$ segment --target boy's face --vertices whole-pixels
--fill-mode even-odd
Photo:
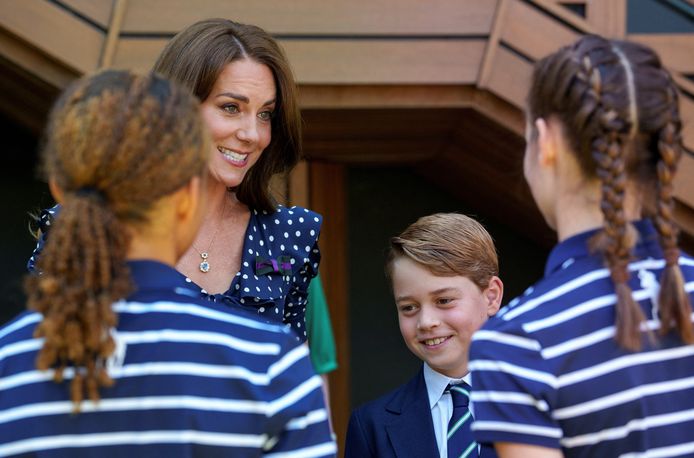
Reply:
[[[399,257],[392,264],[392,285],[397,308],[401,333],[406,344],[412,352],[436,371],[453,378],[460,378],[467,374],[468,352],[472,335],[488,318],[497,312],[500,304],[503,286],[497,277],[493,277],[489,287],[482,292],[471,280],[464,276],[446,277],[435,275],[422,265],[406,257]]]

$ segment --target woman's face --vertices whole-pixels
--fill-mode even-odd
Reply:
[[[201,104],[201,115],[211,134],[212,156],[210,163],[210,173],[212,178],[228,187],[236,187],[241,183],[248,170],[256,163],[271,140],[271,123],[276,104],[276,87],[272,71],[265,65],[246,58],[229,63],[225,66],[216,81],[209,95]]]

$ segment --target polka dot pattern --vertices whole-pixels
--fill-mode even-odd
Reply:
[[[185,281],[195,290],[199,290],[201,295],[216,303],[220,303],[250,311],[269,322],[281,321],[295,332],[301,341],[306,341],[305,324],[305,309],[307,298],[307,291],[310,281],[317,273],[320,260],[320,253],[317,242],[323,217],[316,213],[300,207],[287,208],[279,206],[275,213],[269,214],[253,210],[245,235],[240,271],[233,277],[228,290],[222,294],[209,294],[190,280]],[[41,212],[38,223],[42,234],[32,255],[26,266],[31,273],[35,270],[35,263],[45,242],[52,221],[59,211],[59,205]],[[257,255],[266,259],[276,259],[280,256],[290,257],[291,275],[276,272],[257,276],[255,269]]]
[[[317,273],[320,260],[320,252],[317,244],[322,218],[316,213],[300,207],[287,208],[280,206],[275,213],[269,214],[252,211],[245,238],[240,272],[234,277],[228,291],[222,294],[208,296],[210,300],[241,308],[260,316],[270,322],[281,321],[295,332],[301,341],[305,341],[305,309],[307,298],[307,291],[310,281]],[[290,256],[291,275],[274,272],[264,275],[255,275],[256,255],[266,259],[276,259],[280,256]],[[299,212],[304,216],[297,218]]]

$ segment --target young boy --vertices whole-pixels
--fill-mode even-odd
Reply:
[[[493,241],[485,229],[473,219],[460,214],[442,213],[421,218],[392,240],[385,269],[391,282],[402,336],[408,348],[424,362],[423,367],[414,378],[394,391],[360,407],[352,413],[347,434],[345,456],[349,458],[383,457],[495,457],[492,447],[476,445],[469,430],[472,417],[468,404],[469,395],[468,350],[473,333],[490,317],[498,311],[503,296],[503,285],[498,276],[498,261]]]

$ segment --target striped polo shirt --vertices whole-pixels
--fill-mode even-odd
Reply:
[[[117,348],[106,365],[115,385],[100,390],[101,400],[97,403],[83,401],[80,414],[74,414],[68,390],[73,371],[65,370],[66,383],[54,383],[52,371],[36,371],[35,360],[43,341],[32,337],[41,314],[24,313],[0,329],[0,456],[95,457],[130,456],[195,457],[315,457],[334,456],[337,448],[331,437],[319,376],[314,375],[305,345],[298,344],[293,334],[283,326],[263,323],[250,315],[202,299],[173,268],[151,261],[129,262],[137,292],[113,306],[118,315],[118,326],[112,332]]]
[[[646,220],[635,223],[639,238],[629,270],[633,297],[640,303],[647,320],[643,327],[643,351],[625,352],[615,341],[615,295],[609,272],[600,256],[588,253],[587,244],[594,231],[573,236],[556,246],[548,259],[544,278],[488,322],[474,335],[470,355],[476,417],[473,430],[478,442],[510,442],[561,448],[566,457],[694,456],[694,345],[685,346],[674,333],[660,338],[657,305],[660,275],[665,265],[653,225]],[[694,289],[694,260],[682,254],[679,261],[690,298]],[[650,340],[646,327],[654,332]]]

